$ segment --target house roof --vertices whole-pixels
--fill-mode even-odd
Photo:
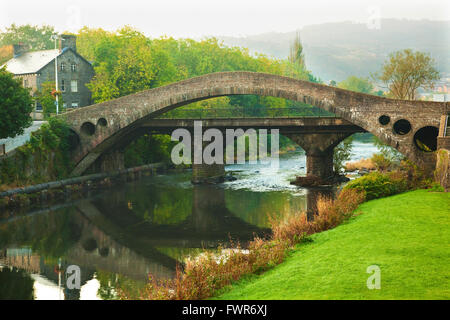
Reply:
[[[6,70],[14,74],[23,74],[36,73],[54,59],[62,53],[57,49],[55,50],[46,50],[31,52],[24,53],[17,57],[11,59],[5,63],[2,67],[6,65]]]
[[[28,52],[24,53],[17,57],[11,59],[4,64],[0,68],[6,65],[6,70],[16,75],[37,73],[44,67],[66,51],[70,50],[85,60],[84,58],[74,51],[68,48],[65,48],[61,51],[57,49]]]

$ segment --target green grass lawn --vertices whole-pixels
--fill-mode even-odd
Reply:
[[[450,293],[450,194],[429,192],[424,189],[363,203],[357,210],[361,214],[335,229],[313,235],[312,242],[300,245],[295,250],[284,262],[273,269],[259,276],[254,275],[236,283],[222,294],[218,299],[450,299]],[[366,273],[367,266],[378,265],[381,271],[381,288],[369,290],[366,284],[368,278],[371,274]]]

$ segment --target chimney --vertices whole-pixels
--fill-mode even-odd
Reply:
[[[26,44],[23,43],[13,44],[13,50],[14,58],[15,58],[25,53],[29,50],[29,46]]]
[[[72,50],[76,52],[76,36],[74,35],[68,35],[65,34],[61,35],[61,49],[67,48],[71,48]]]

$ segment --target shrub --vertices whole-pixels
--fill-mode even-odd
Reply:
[[[432,184],[432,179],[426,177],[424,172],[414,164],[408,160],[403,160],[405,161],[401,161],[400,166],[398,170],[404,174],[408,185],[408,189],[429,188]]]
[[[371,159],[371,161],[377,170],[382,172],[387,171],[391,166],[392,168],[392,161],[383,154],[381,153],[377,154],[374,154]]]
[[[349,172],[357,170],[373,170],[376,168],[372,160],[373,159],[361,159],[361,160],[353,162],[349,162],[345,164],[345,171]]]
[[[354,180],[350,182],[345,186],[344,190],[350,190],[352,189],[365,192],[365,199],[369,200],[387,196],[406,191],[407,187],[406,179],[399,175],[384,174],[379,172],[373,172],[369,174]]]
[[[48,123],[42,125],[40,129],[32,133],[29,142],[22,146],[16,149],[16,154],[10,157],[0,160],[0,184],[21,185],[46,181],[53,179],[59,179],[68,176],[72,168],[73,164],[70,158],[70,145],[69,143],[71,132],[68,126],[63,119],[57,118],[50,118]]]
[[[435,192],[445,192],[445,189],[438,183],[433,183],[430,188],[430,191]]]
[[[313,228],[312,224],[308,220],[305,212],[300,213],[276,219],[270,218],[270,223],[272,227],[273,237],[274,239],[278,239],[280,241],[285,241],[292,245],[300,242],[307,236],[313,233]]]
[[[314,217],[313,225],[314,233],[325,231],[335,227],[351,217],[356,209],[365,199],[365,192],[360,190],[344,189],[338,195],[337,199],[333,200],[331,198],[319,196],[317,203],[317,210],[318,208],[317,216]]]
[[[143,290],[137,294],[133,294],[128,290],[118,289],[118,294],[121,299],[177,300],[191,300],[204,299],[212,296],[220,289],[239,279],[244,275],[254,273],[260,273],[275,265],[281,263],[284,259],[287,247],[286,242],[274,241],[269,241],[259,238],[255,238],[250,244],[248,250],[243,250],[238,246],[234,249],[219,249],[218,253],[206,252],[194,259],[187,260],[183,271],[178,265],[174,279],[158,280],[151,276],[149,278],[149,282]]]
[[[345,186],[344,190],[353,189],[365,192],[366,200],[374,199],[388,196],[403,192],[420,188],[427,188],[431,187],[432,183],[431,179],[426,179],[424,172],[415,165],[408,161],[402,161],[397,170],[385,173],[379,172],[373,172],[350,182]]]

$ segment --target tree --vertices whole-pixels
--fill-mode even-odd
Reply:
[[[44,116],[46,118],[50,117],[50,115],[56,113],[56,99],[55,95],[57,94],[55,87],[55,82],[44,82],[41,87],[41,91],[37,92],[36,98],[38,102],[42,105]],[[59,94],[58,107],[59,105],[59,112],[64,111],[63,106],[64,102],[63,102],[61,94]]]
[[[107,38],[112,36],[112,33],[104,30],[100,28],[96,29],[85,27],[84,27],[78,31],[77,38],[77,52],[89,61],[95,61],[95,51],[97,47],[100,42],[106,40]]]
[[[94,66],[96,73],[95,78],[86,86],[92,91],[92,95],[95,102],[101,102],[116,98],[143,90],[156,87],[176,81],[177,70],[173,64],[171,59],[161,46],[147,38],[141,33],[129,27],[124,27],[116,34],[109,36],[102,35],[103,38],[99,42],[95,50],[96,60]]]
[[[375,135],[373,138],[373,142],[380,152],[380,154],[391,162],[398,162],[403,159],[404,159],[404,155],[394,148],[388,145],[383,142],[378,138]]]
[[[14,79],[12,74],[6,71],[4,67],[0,71],[0,139],[10,137],[14,137],[23,133],[24,129],[25,128],[31,125],[32,121],[30,114],[33,109],[32,105],[33,101],[31,97],[28,89],[23,88],[20,80]]]
[[[413,100],[416,98],[416,92],[419,87],[426,88],[432,88],[434,81],[440,78],[439,72],[435,67],[435,61],[427,54],[419,51],[415,52],[410,49],[405,49],[405,50],[392,53],[384,64],[380,73],[373,74],[373,77],[383,82],[389,90],[389,94],[394,98],[400,99]]]
[[[345,162],[347,162],[351,157],[353,138],[354,137],[350,136],[343,141],[337,146],[334,148],[333,165],[335,174],[339,174],[344,166]]]
[[[54,47],[54,42],[50,37],[57,32],[53,29],[55,27],[44,25],[40,27],[31,25],[30,24],[19,26],[12,24],[11,26],[6,28],[3,32],[0,33],[0,46],[11,45],[19,43],[29,44],[31,52],[32,51],[51,49],[55,48]]]
[[[373,86],[369,81],[368,79],[364,78],[359,78],[355,76],[349,76],[346,80],[339,82],[337,86],[340,88],[353,91],[358,92],[369,94],[373,94]]]
[[[306,68],[305,59],[303,50],[303,46],[301,42],[300,34],[298,32],[295,38],[290,47],[290,53],[287,60],[288,64],[286,67],[287,70],[286,75],[294,78],[316,82],[316,80],[310,73]]]
[[[305,67],[305,60],[303,50],[303,46],[301,42],[300,35],[298,32],[290,48],[290,53],[288,59],[293,65],[297,65],[300,69],[304,69]]]

